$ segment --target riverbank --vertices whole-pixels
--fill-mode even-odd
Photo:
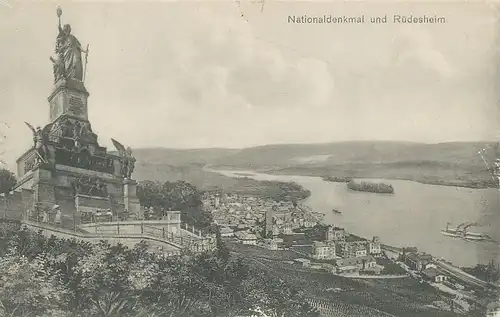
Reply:
[[[303,166],[302,167],[272,168],[264,168],[256,169],[255,172],[265,174],[273,175],[296,176],[317,177],[326,182],[342,183],[346,183],[353,179],[379,180],[394,181],[410,181],[427,185],[444,186],[477,189],[481,189],[498,188],[498,184],[490,175],[479,168],[467,168],[446,169],[442,170],[434,168],[418,167],[414,167],[410,169],[404,169],[388,166],[382,168],[376,164],[363,164],[354,166],[347,164],[328,168],[319,168]],[[225,167],[220,170],[231,171],[237,174],[248,176],[248,169],[229,167]],[[217,171],[218,168],[212,170],[210,166],[205,166],[206,170]]]
[[[415,175],[413,176],[401,176],[393,175],[393,173],[387,174],[382,173],[373,175],[373,173],[368,173],[364,174],[360,173],[353,176],[348,176],[340,174],[336,175],[322,175],[316,171],[312,170],[311,171],[290,169],[281,170],[269,169],[259,170],[256,172],[274,175],[289,175],[300,176],[319,177],[325,181],[330,182],[345,183],[352,179],[383,180],[392,181],[396,180],[411,181],[416,182],[421,184],[441,186],[446,186],[476,189],[480,189],[497,188],[498,186],[492,178],[491,180],[485,179],[477,180],[469,179],[471,180],[441,179],[430,179],[430,176]]]
[[[361,176],[359,177],[355,177],[355,179],[367,179],[380,180],[380,179],[388,181],[395,180],[411,181],[422,184],[440,186],[445,186],[465,188],[476,189],[480,189],[497,188],[498,186],[492,182],[489,183],[469,181],[469,182],[445,180],[429,180],[414,178],[406,177],[393,177],[389,178],[377,177],[365,177]],[[312,173],[303,173],[299,176],[321,177],[324,181],[328,182],[339,183],[345,183],[349,182],[352,178],[351,177],[333,176],[317,176]],[[279,171],[260,171],[263,173],[267,173],[273,175],[298,175],[296,174],[280,173]]]

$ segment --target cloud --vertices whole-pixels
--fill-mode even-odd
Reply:
[[[394,66],[402,72],[406,72],[414,77],[419,77],[423,80],[429,80],[430,82],[442,79],[451,79],[455,74],[455,70],[450,64],[444,55],[434,44],[430,32],[423,29],[415,28],[413,29],[405,29],[395,36],[393,43]],[[399,74],[403,77],[404,74]]]
[[[205,9],[202,14],[196,15],[196,20],[200,23],[199,27],[192,27],[189,34],[183,29],[183,36],[192,39],[190,42],[180,41],[179,45],[172,43],[169,73],[181,74],[173,84],[176,90],[190,102],[203,107],[220,107],[222,103],[233,103],[232,107],[241,107],[245,109],[256,107],[269,107],[326,106],[330,100],[334,88],[332,75],[324,62],[314,59],[291,56],[269,43],[264,42],[253,36],[252,26],[241,19],[230,15],[220,14],[213,10]],[[208,17],[209,23],[203,24]]]

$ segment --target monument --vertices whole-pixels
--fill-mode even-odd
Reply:
[[[18,183],[15,188],[15,192],[20,192],[26,209],[37,210],[52,210],[57,207],[60,224],[64,227],[75,228],[90,214],[105,210],[114,215],[131,214],[140,214],[140,207],[136,192],[136,182],[132,178],[135,165],[135,159],[130,148],[126,148],[116,140],[112,140],[119,154],[108,153],[106,148],[99,144],[98,137],[93,131],[88,116],[88,101],[89,93],[84,85],[88,47],[84,49],[77,38],[73,35],[70,24],[61,26],[62,9],[57,8],[59,22],[55,48],[55,57],[49,57],[53,64],[54,86],[48,98],[50,122],[42,128],[26,123],[33,133],[33,146],[17,160]]]

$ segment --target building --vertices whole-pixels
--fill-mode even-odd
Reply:
[[[283,248],[283,239],[275,238],[271,239],[264,239],[262,245],[264,248],[275,251]]]
[[[351,258],[367,256],[368,254],[367,246],[367,242],[365,241],[351,241],[349,242],[344,242],[340,244],[339,243],[340,249],[340,253],[343,258]]]
[[[328,272],[332,273],[336,273],[336,271],[337,271],[335,266],[329,263],[322,263],[320,264],[322,269]]]
[[[257,238],[254,234],[244,231],[239,231],[234,233],[235,237],[237,238],[240,243],[247,245],[256,245],[257,243]]]
[[[431,268],[423,269],[422,274],[423,278],[429,281],[436,283],[440,283],[444,282],[448,280],[448,276],[443,273],[439,270],[433,267],[429,267]]]
[[[345,239],[345,230],[342,228],[335,227],[330,225],[326,234],[326,240],[331,241],[340,241]]]
[[[215,196],[214,201],[214,206],[215,208],[219,208],[220,204],[220,195],[218,192]]]
[[[341,274],[342,273],[353,273],[361,271],[361,270],[366,271],[373,271],[379,274],[380,269],[377,265],[375,260],[373,256],[369,255],[366,256],[358,257],[341,259],[337,260],[336,263],[337,273]]]
[[[283,239],[284,243],[287,247],[296,246],[302,246],[306,245],[310,246],[311,242],[306,240],[305,235],[304,233],[294,233],[287,235],[283,235]]]
[[[382,251],[381,250],[381,246],[380,241],[378,237],[373,237],[373,239],[372,240],[368,242],[368,251],[367,249],[368,254],[376,256],[380,255]]]
[[[298,259],[294,259],[294,263],[303,267],[310,267],[311,265],[311,261],[309,259],[297,258]]]
[[[317,221],[310,219],[309,220],[305,220],[303,224],[303,226],[307,228],[311,228],[315,226],[317,223]]]
[[[268,208],[265,212],[265,233],[266,237],[271,237],[274,235],[275,231],[273,227],[274,224],[273,219],[273,210],[272,208]]]
[[[221,237],[233,237],[234,235],[234,230],[228,227],[224,227],[220,229]]]
[[[335,259],[336,255],[335,244],[331,242],[323,242],[315,241],[313,242],[312,251],[312,258],[317,259]]]
[[[410,252],[412,253],[408,253],[403,256],[403,261],[407,266],[413,270],[417,271],[421,271],[427,268],[429,266],[428,265],[432,264],[432,257],[430,254],[420,253],[416,253]]]
[[[292,225],[290,224],[285,224],[282,228],[282,233],[285,234],[291,234],[293,233],[292,229]]]

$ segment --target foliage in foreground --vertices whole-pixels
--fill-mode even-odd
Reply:
[[[23,230],[9,232],[0,239],[0,250],[3,255],[0,259],[0,316],[98,316],[102,317],[125,316],[256,316],[255,311],[265,312],[265,316],[319,316],[306,302],[302,295],[282,280],[251,268],[239,258],[231,258],[219,238],[219,249],[213,254],[206,253],[196,256],[173,258],[164,258],[147,252],[147,245],[140,244],[131,250],[121,245],[111,246],[104,241],[97,245],[53,238],[46,239],[42,235]]]
[[[1,168],[0,171],[0,193],[5,193],[9,191],[13,188],[16,183],[16,179],[15,175],[11,171],[7,169]]]

